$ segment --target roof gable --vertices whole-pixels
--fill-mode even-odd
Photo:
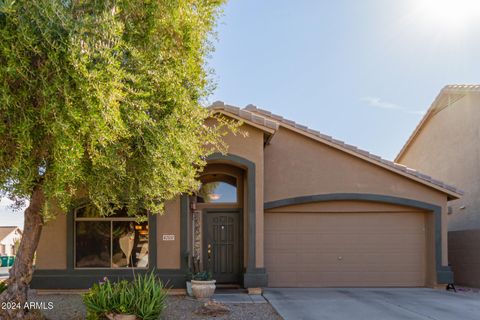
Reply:
[[[396,157],[394,161],[400,161],[402,157],[416,138],[427,124],[431,118],[444,109],[452,105],[459,100],[465,96],[470,93],[480,93],[480,85],[447,85],[441,90],[433,102],[408,139]]]
[[[20,230],[17,226],[0,226],[0,242],[13,232],[17,230]],[[20,232],[21,235],[21,230]]]

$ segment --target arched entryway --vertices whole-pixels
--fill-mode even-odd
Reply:
[[[247,288],[263,287],[267,286],[268,279],[264,267],[256,267],[256,259],[257,243],[256,238],[257,198],[256,171],[255,163],[245,158],[236,155],[215,153],[211,155],[207,158],[208,164],[202,174],[212,173],[232,175],[231,169],[241,172],[241,180],[237,180],[238,205],[230,208],[225,207],[219,208],[205,208],[198,207],[196,196],[187,196],[185,195],[181,197],[181,237],[180,241],[181,255],[181,269],[185,272],[194,265],[191,260],[197,259],[203,267],[203,227],[202,222],[204,209],[214,210],[217,209],[241,209],[242,232],[239,240],[242,247],[241,252],[241,278],[238,283]],[[213,170],[218,164],[229,168],[228,172],[224,171]],[[185,259],[187,253],[193,259]]]
[[[198,269],[210,271],[218,284],[241,284],[243,279],[244,255],[244,220],[243,209],[245,201],[244,192],[244,170],[232,164],[222,163],[210,163],[200,177],[201,187],[192,200],[194,204],[192,227],[193,266]]]

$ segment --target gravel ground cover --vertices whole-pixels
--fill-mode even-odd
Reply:
[[[250,320],[258,319],[267,320],[280,320],[282,319],[271,306],[269,303],[255,304],[251,303],[235,304],[226,304],[231,311],[228,315],[216,317],[197,316],[194,312],[202,306],[203,302],[188,297],[180,296],[169,296],[167,300],[167,307],[160,318],[165,320],[202,319],[217,319]],[[38,302],[44,302],[47,310],[42,310],[47,319],[52,320],[81,320],[85,319],[85,308],[82,302],[81,296],[76,294],[58,294],[38,295],[32,291],[29,295],[29,301]],[[48,311],[48,302],[53,302],[53,308]]]
[[[252,320],[256,319],[269,320],[280,320],[282,319],[276,312],[269,303],[255,304],[251,303],[233,304],[226,304],[231,311],[229,314],[218,317],[204,317],[196,315],[193,312],[202,306],[203,303],[194,299],[176,296],[170,296],[168,302],[168,306],[162,315],[162,319],[177,319],[181,320],[194,319],[221,319],[244,320]]]

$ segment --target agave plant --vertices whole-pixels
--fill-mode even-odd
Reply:
[[[166,306],[167,291],[164,287],[160,279],[153,273],[149,273],[142,275],[135,275],[134,280],[130,282],[125,280],[117,282],[112,282],[106,278],[104,282],[98,284],[94,284],[90,290],[83,295],[83,301],[87,309],[87,320],[96,320],[108,315],[117,314],[126,314],[135,315],[138,319],[147,320],[157,320]]]

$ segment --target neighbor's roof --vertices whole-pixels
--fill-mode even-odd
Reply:
[[[443,192],[449,196],[449,199],[458,199],[464,192],[455,187],[444,183],[429,176],[400,164],[384,159],[367,151],[360,149],[355,146],[346,143],[297,123],[250,104],[242,109],[231,105],[227,105],[220,101],[217,101],[209,108],[215,112],[227,113],[248,122],[253,122],[259,125],[277,130],[280,125],[324,143],[330,146],[348,153],[411,179]]]
[[[458,101],[466,95],[470,93],[480,93],[480,85],[447,85],[441,90],[432,104],[407,141],[400,151],[394,161],[399,161],[401,158],[418,135],[422,129],[431,118],[439,112]]]
[[[16,226],[0,226],[0,241],[2,240],[6,237],[11,233],[17,229],[20,229]]]

